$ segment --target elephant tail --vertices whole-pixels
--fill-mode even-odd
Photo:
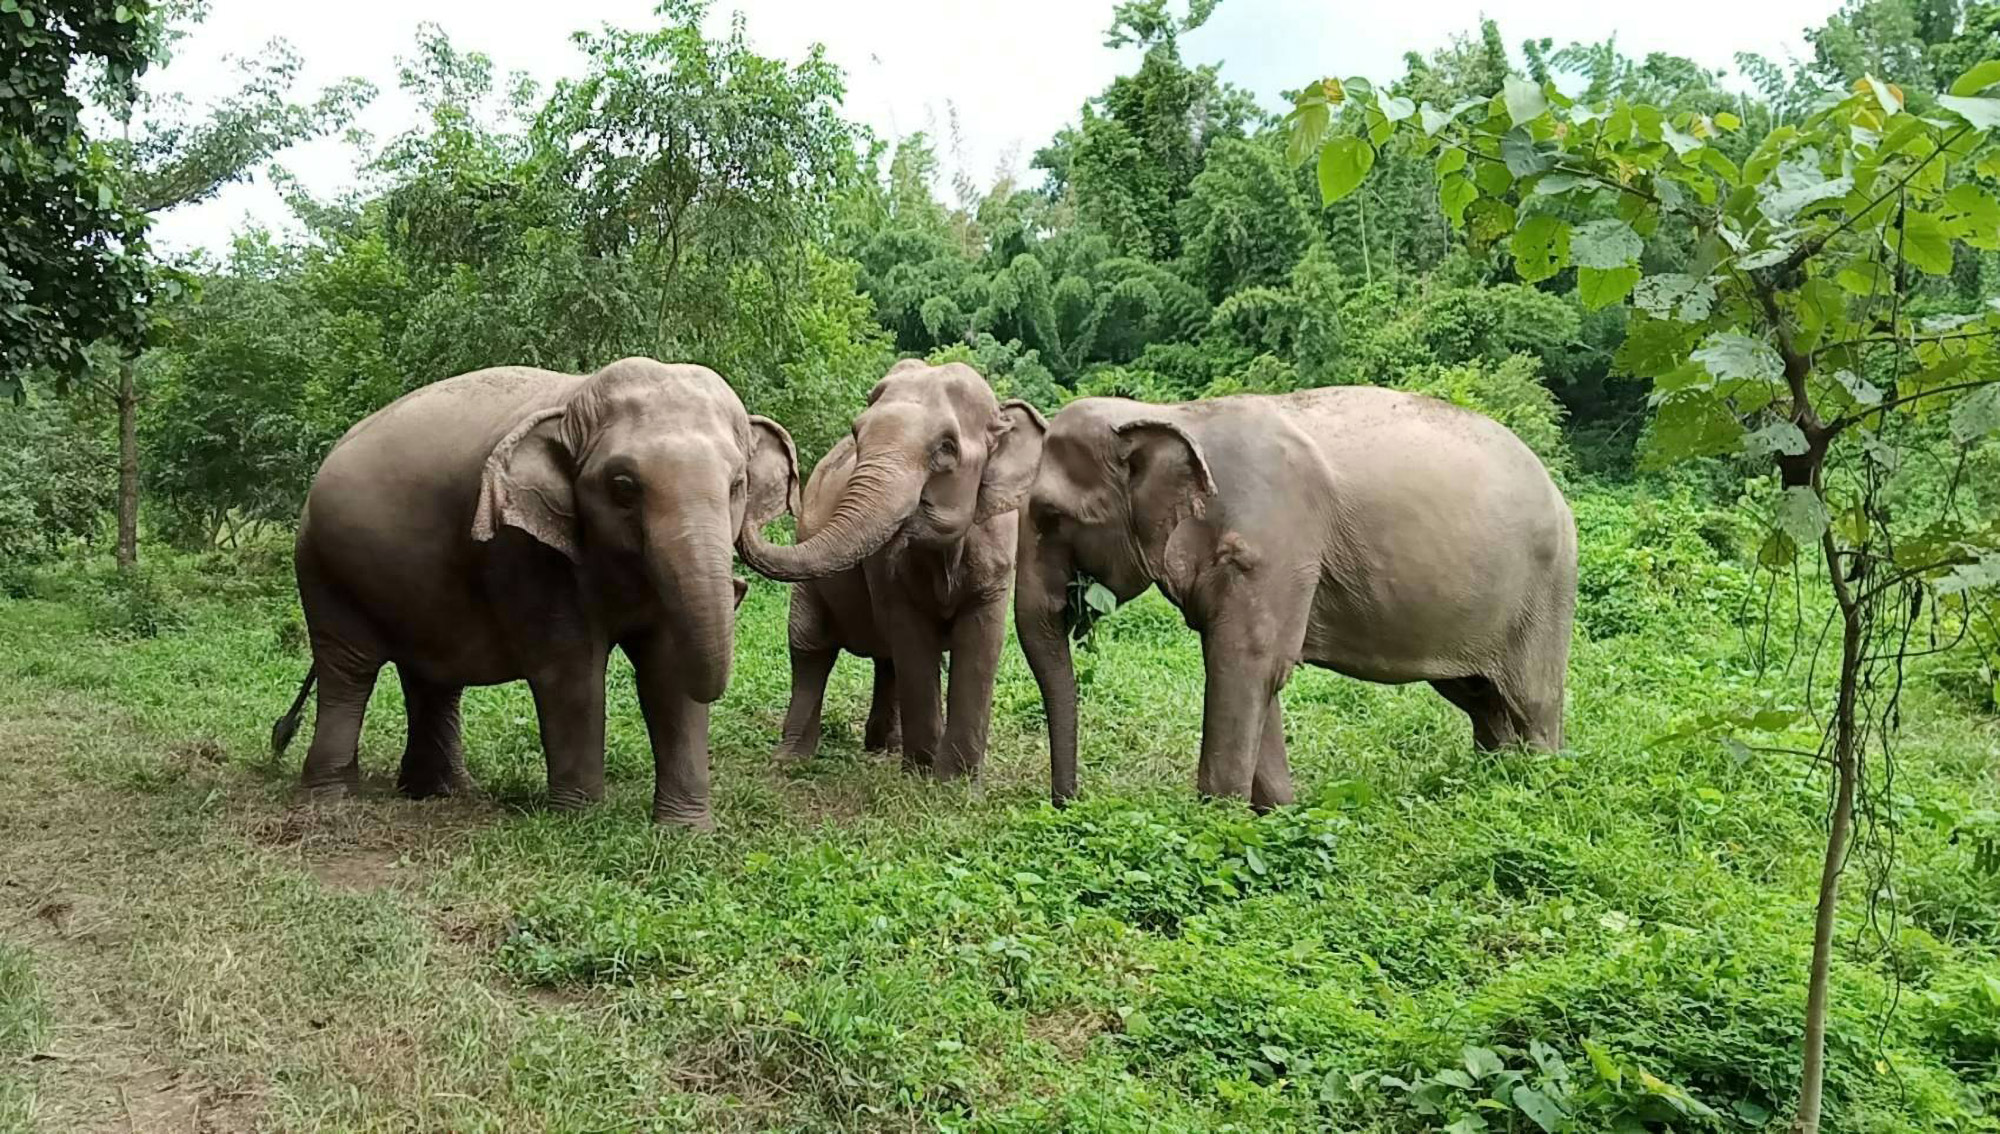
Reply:
[[[316,681],[316,664],[309,668],[288,711],[274,722],[271,733],[272,752],[274,756],[282,755],[297,732],[305,702]]]

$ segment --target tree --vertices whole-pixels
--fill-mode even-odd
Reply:
[[[720,341],[733,316],[729,275],[737,264],[754,264],[786,283],[804,280],[806,242],[824,237],[831,199],[854,140],[837,110],[843,91],[839,73],[816,49],[795,66],[756,54],[748,47],[740,15],[724,40],[708,40],[700,28],[708,0],[668,0],[657,9],[667,25],[649,33],[612,30],[577,37],[592,62],[584,79],[559,83],[537,124],[541,151],[573,193],[585,247],[595,256],[630,255],[643,270],[653,295],[653,351],[662,357],[701,357]],[[769,353],[780,353],[798,330],[783,320],[769,327]]]
[[[284,41],[273,41],[256,58],[237,62],[241,86],[206,108],[194,111],[179,94],[135,94],[105,106],[121,123],[121,139],[105,146],[131,205],[151,215],[210,198],[224,186],[248,177],[253,167],[291,145],[341,127],[373,96],[373,88],[358,79],[335,84],[310,104],[293,103],[289,96],[302,61]],[[130,570],[137,563],[140,474],[137,409],[144,397],[136,379],[135,344],[127,342],[118,364],[116,381],[95,377],[91,385],[114,405],[119,423],[119,476],[116,556],[119,567]],[[164,59],[168,46],[206,13],[204,4],[196,1],[164,6],[150,44],[154,59]]]
[[[1378,147],[1431,157],[1452,220],[1473,246],[1509,259],[1524,282],[1570,280],[1587,309],[1631,302],[1635,313],[1617,365],[1652,380],[1651,454],[1656,461],[1729,456],[1768,509],[1769,529],[1759,561],[1776,572],[1808,554],[1840,646],[1831,703],[1815,704],[1818,758],[1833,770],[1828,841],[1817,899],[1795,1131],[1817,1131],[1821,1123],[1828,993],[1839,893],[1859,809],[1873,807],[1893,754],[1895,711],[1910,635],[1923,611],[1962,631],[1974,618],[1972,591],[2000,584],[2000,526],[1965,521],[1957,478],[1937,479],[2000,427],[2000,299],[1966,301],[1942,282],[1964,250],[1999,250],[2000,59],[1975,65],[1934,98],[1935,114],[1912,114],[1902,88],[1867,74],[1833,105],[1756,138],[1739,164],[1721,144],[1743,124],[1734,113],[1671,112],[1624,98],[1578,104],[1548,84],[1510,76],[1493,96],[1443,107],[1375,94],[1365,83],[1325,79],[1302,90],[1290,119],[1295,153],[1316,157],[1324,196],[1334,200],[1359,186]],[[1707,714],[1688,732],[1721,737],[1791,727],[1798,714],[1769,709]],[[1661,271],[1646,260],[1647,238],[1675,229],[1694,234],[1694,254],[1679,270]],[[1335,130],[1333,110],[1344,108],[1358,135]],[[1885,804],[1870,817],[1881,827],[1893,823]]]
[[[0,0],[0,169],[0,346],[0,393],[19,400],[29,371],[50,367],[60,388],[83,369],[87,345],[106,336],[132,346],[142,342],[146,211],[129,200],[114,159],[103,144],[88,137],[81,121],[82,103],[75,91],[86,71],[97,66],[104,87],[127,99],[148,64],[148,26],[156,16],[150,0]]]

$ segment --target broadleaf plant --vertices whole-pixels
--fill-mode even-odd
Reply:
[[[1917,465],[1952,467],[2000,424],[2000,301],[1946,295],[1930,280],[1950,276],[1964,246],[1986,250],[2000,242],[1996,141],[2000,136],[2000,60],[1977,64],[1915,113],[1898,84],[1867,76],[1803,117],[1749,140],[1735,115],[1677,112],[1623,99],[1575,102],[1550,83],[1510,76],[1493,98],[1391,118],[1379,91],[1356,81],[1307,87],[1325,113],[1308,145],[1304,114],[1291,117],[1295,153],[1345,172],[1372,168],[1374,149],[1432,159],[1444,214],[1471,248],[1508,256],[1522,281],[1577,291],[1585,307],[1632,306],[1618,368],[1652,381],[1649,464],[1718,457],[1734,461],[1771,525],[1759,563],[1774,573],[1802,571],[1801,552],[1817,559],[1800,584],[1814,586],[1840,632],[1831,703],[1812,706],[1822,727],[1817,753],[1835,775],[1803,1035],[1803,1069],[1794,1130],[1816,1131],[1820,1123],[1826,998],[1837,898],[1858,806],[1868,807],[1890,763],[1902,666],[1914,621],[1924,616],[1963,638],[2000,534],[1959,519],[1959,480],[1921,506],[1906,495],[1887,505],[1898,478]],[[1646,240],[1674,241],[1673,270],[1656,270]],[[1345,176],[1333,180],[1327,202],[1358,187]],[[1891,816],[1876,813],[1869,829],[1886,833]]]

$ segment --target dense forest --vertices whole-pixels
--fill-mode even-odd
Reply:
[[[1125,0],[1105,34],[1138,61],[998,181],[943,175],[952,137],[879,137],[843,114],[843,73],[826,58],[772,59],[702,0],[666,0],[648,27],[579,32],[582,73],[545,88],[427,25],[393,78],[425,112],[408,133],[364,139],[352,190],[320,199],[282,173],[288,146],[345,130],[380,76],[304,91],[289,47],[244,64],[238,91],[209,106],[133,89],[173,90],[175,43],[204,16],[199,2],[115,7],[125,46],[63,78],[95,133],[66,193],[109,237],[90,255],[106,286],[70,303],[78,327],[31,338],[26,288],[85,269],[0,243],[0,391],[0,678],[0,744],[102,756],[17,766],[9,792],[78,791],[54,827],[113,813],[161,864],[83,869],[78,890],[131,909],[129,1012],[218,1112],[283,1128],[1726,1130],[1798,1129],[2000,1130],[2000,353],[2000,2],[1851,0],[1807,33],[1809,59],[1738,57],[1730,70],[1492,21],[1405,56],[1400,76],[1314,78],[1269,108],[1186,48],[1215,3]],[[467,748],[487,801],[452,804],[448,823],[370,800],[332,819],[273,818],[286,778],[263,744],[306,656],[288,552],[312,473],[349,426],[412,389],[490,365],[586,372],[630,354],[705,363],[794,437],[804,471],[846,434],[868,391],[897,358],[961,361],[1047,414],[1086,394],[1162,402],[1368,383],[1433,395],[1494,417],[1535,450],[1569,495],[1582,544],[1568,753],[1477,756],[1439,704],[1317,673],[1285,689],[1302,802],[1261,818],[1185,798],[1202,694],[1200,654],[1166,600],[1147,595],[1078,637],[1092,791],[1066,811],[1047,807],[1043,704],[1011,653],[995,700],[995,763],[976,793],[906,782],[836,734],[833,759],[779,774],[765,765],[784,691],[785,590],[759,581],[741,609],[738,674],[713,726],[722,833],[674,842],[624,814],[567,822],[531,807],[540,761],[526,692],[500,688],[467,697]],[[0,1077],[0,1121],[89,1117],[59,1061],[32,1063],[90,983],[40,941],[0,936]],[[298,223],[177,259],[147,251],[145,223],[249,176],[275,176]],[[614,794],[644,790],[642,723],[622,688],[609,727]],[[49,871],[83,852],[25,814],[0,829]],[[828,719],[866,704],[865,678],[840,672]],[[137,887],[199,872],[217,891],[186,899]],[[202,952],[214,940],[263,967],[252,981]],[[0,0],[0,26],[30,22],[35,0]],[[110,705],[115,736],[64,725]],[[324,1045],[387,1046],[344,1069]],[[363,759],[400,742],[371,720]]]

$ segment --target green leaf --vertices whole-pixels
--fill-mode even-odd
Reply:
[[[1937,212],[1946,234],[1981,250],[2000,250],[2000,204],[1982,187],[1969,181],[1957,184],[1946,195]]]
[[[1589,1039],[1585,1039],[1581,1042],[1585,1052],[1600,1081],[1615,1090],[1620,1086],[1622,1079],[1622,1071],[1604,1047]]]
[[[1797,425],[1789,421],[1778,420],[1744,436],[1743,446],[1745,455],[1754,458],[1762,458],[1777,454],[1796,456],[1805,453],[1808,447],[1806,437]]]
[[[1797,181],[1788,186],[1766,194],[1757,201],[1760,211],[1773,221],[1784,222],[1795,216],[1812,204],[1843,197],[1853,190],[1854,184],[1852,177],[1844,176],[1830,179],[1818,176],[1815,169],[1813,179]]]
[[[1546,171],[1552,163],[1550,157],[1538,149],[1532,137],[1525,128],[1516,126],[1501,138],[1500,147],[1501,157],[1507,171],[1517,178],[1527,177]]]
[[[1505,202],[1491,197],[1482,197],[1468,205],[1465,214],[1468,234],[1479,245],[1489,245],[1513,232],[1516,224],[1516,213],[1513,207]]]
[[[1571,247],[1574,260],[1580,267],[1602,269],[1620,268],[1637,261],[1643,249],[1643,242],[1626,222],[1615,219],[1598,219],[1577,226],[1572,234]]]
[[[1114,612],[1118,604],[1115,594],[1101,583],[1092,582],[1084,592],[1084,602],[1092,610],[1101,615],[1107,615]]]
[[[1736,332],[1717,332],[1708,337],[1701,349],[1694,351],[1690,357],[1700,363],[1717,379],[1775,383],[1783,378],[1783,361],[1776,351],[1764,341]]]
[[[1504,1068],[1502,1060],[1495,1052],[1488,1048],[1468,1045],[1462,1049],[1463,1060],[1467,1070],[1473,1078],[1482,1080],[1500,1073]]]
[[[1544,213],[1530,216],[1521,221],[1510,242],[1510,250],[1515,258],[1517,275],[1526,282],[1533,283],[1551,277],[1568,263],[1570,251],[1570,225],[1560,217]]]
[[[1456,146],[1446,146],[1440,152],[1435,162],[1435,174],[1441,181],[1449,174],[1459,172],[1465,168],[1468,158],[1466,149]]]
[[[1485,102],[1484,99],[1473,98],[1462,100],[1448,108],[1440,109],[1427,102],[1420,106],[1418,112],[1421,127],[1426,135],[1433,136],[1466,111]]]
[[[1541,1092],[1531,1087],[1520,1086],[1513,1089],[1511,1102],[1547,1134],[1555,1134],[1564,1127],[1567,1116],[1560,1106]]]
[[[1829,525],[1830,515],[1824,503],[1816,492],[1808,487],[1798,486],[1786,489],[1780,497],[1774,518],[1774,526],[1800,547],[1816,544]]]
[[[1447,176],[1439,187],[1440,202],[1447,217],[1454,227],[1463,227],[1465,208],[1478,198],[1478,191],[1471,181],[1462,175],[1454,173]]]
[[[1300,104],[1291,114],[1292,127],[1287,139],[1287,159],[1292,166],[1302,165],[1323,142],[1330,126],[1330,110],[1324,101]]]
[[[1640,278],[1640,270],[1635,266],[1629,265],[1607,269],[1584,266],[1578,267],[1578,296],[1586,310],[1598,310],[1619,302],[1627,296]]]
[[[1470,1090],[1475,1086],[1473,1078],[1464,1071],[1454,1068],[1447,1068],[1441,1070],[1432,1076],[1433,1081],[1446,1084],[1464,1090]]]
[[[1899,253],[1904,261],[1924,272],[1934,275],[1950,274],[1953,256],[1950,237],[1938,215],[1906,208],[1902,214],[1902,224],[1890,224],[1883,231],[1883,241],[1891,251]]]
[[[2000,552],[1987,552],[1976,562],[1956,565],[1933,585],[1939,595],[1948,595],[1993,586],[2000,585]]]
[[[1638,377],[1653,378],[1671,371],[1685,360],[1696,329],[1670,320],[1638,317],[1628,324],[1625,340],[1614,353],[1613,362],[1617,372]]]
[[[2000,98],[1979,98],[1950,95],[1939,95],[1937,101],[1941,107],[1957,115],[1977,130],[1988,131],[2000,128]]]
[[[1707,390],[1673,396],[1659,405],[1648,442],[1647,465],[1657,467],[1679,460],[1740,451],[1743,427],[1724,403]]]
[[[1504,81],[1502,94],[1511,122],[1516,126],[1523,126],[1546,112],[1548,108],[1548,101],[1541,85],[1523,77],[1509,75]]]
[[[1990,59],[1978,63],[1955,79],[1948,90],[1951,96],[1968,96],[1975,95],[1988,87],[2000,82],[2000,59]]]
[[[1678,156],[1684,156],[1703,145],[1702,141],[1692,135],[1680,131],[1669,123],[1662,122],[1661,127],[1662,138]]]
[[[1834,377],[1854,403],[1860,406],[1873,406],[1881,403],[1883,396],[1882,391],[1871,382],[1848,369],[1842,369],[1835,372]]]
[[[1662,273],[1649,276],[1639,282],[1634,291],[1634,305],[1655,317],[1690,322],[1701,322],[1709,317],[1715,297],[1715,288],[1711,282],[1680,273]]]
[[[1320,150],[1317,173],[1323,204],[1330,205],[1350,195],[1360,184],[1374,164],[1376,151],[1365,140],[1352,136],[1343,136],[1329,142]]]
[[[1416,111],[1411,99],[1395,96],[1380,99],[1379,110],[1387,121],[1394,123],[1408,118]]]
[[[1953,437],[1963,444],[1968,444],[2000,430],[2000,382],[1978,389],[1960,398],[1953,407],[1950,419],[1950,427]]]

